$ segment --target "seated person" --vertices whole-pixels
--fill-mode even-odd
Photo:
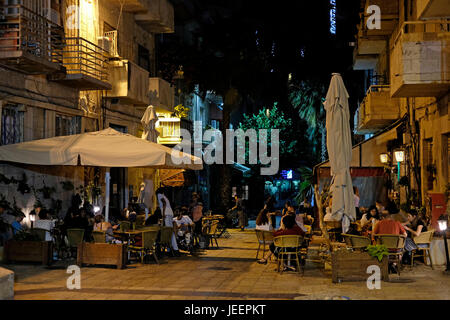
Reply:
[[[15,236],[18,232],[23,231],[23,227],[22,227],[21,223],[25,217],[25,215],[21,214],[22,215],[18,215],[15,220],[11,225],[13,232],[13,233]]]
[[[157,207],[152,215],[149,216],[145,222],[145,226],[158,225],[160,220],[162,219],[162,213],[160,208],[158,207]]]
[[[342,213],[338,212],[334,213],[332,211],[332,197],[331,195],[328,201],[328,205],[326,207],[325,211],[326,213],[324,217],[324,221],[326,222],[341,221],[342,219]]]
[[[278,231],[274,231],[273,234],[274,237],[286,235],[297,235],[304,236],[305,232],[296,224],[294,215],[288,214],[282,218],[281,225],[280,229]],[[268,259],[270,258],[272,254],[278,255],[278,252],[275,251],[275,246],[272,242],[269,247],[269,251],[265,257],[258,261],[259,264],[267,264]]]
[[[39,219],[35,221],[34,226],[36,228],[47,230],[45,237],[45,241],[52,241],[53,239],[51,233],[52,231],[55,227],[55,221],[50,219],[50,218],[47,213],[47,210],[43,209],[39,212]]]
[[[368,236],[372,231],[377,222],[380,221],[380,217],[379,212],[376,206],[372,205],[369,209],[367,213],[363,215],[360,222],[360,226],[362,230],[362,234],[366,236]]]
[[[111,243],[120,243],[120,241],[117,241],[114,236],[113,230],[113,226],[109,222],[105,222],[104,219],[103,215],[98,215],[94,217],[94,222],[93,231],[104,231],[106,234],[106,242]]]
[[[182,214],[186,212],[180,210],[179,208],[178,210],[175,210],[175,216],[173,220],[175,222],[176,228],[176,234],[180,236],[182,236],[187,232],[189,232],[189,227],[193,228],[195,225],[193,221],[191,219],[187,214]]]
[[[423,232],[427,232],[427,226],[419,216],[417,210],[411,210],[407,215],[407,222],[402,224],[407,233],[407,237],[405,243],[404,249],[408,252],[404,255],[404,264],[410,264],[411,260],[411,252],[419,247],[414,243],[413,237],[417,237]]]
[[[271,224],[271,218],[270,220],[271,213],[266,209],[262,209],[258,215],[258,216],[256,220],[256,230],[271,231],[273,231],[273,227]]]

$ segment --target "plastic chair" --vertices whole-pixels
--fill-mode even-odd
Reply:
[[[128,221],[121,221],[119,222],[120,226],[120,230],[121,232],[125,232],[129,231],[131,227],[131,223]]]
[[[142,245],[140,246],[131,245],[128,247],[131,252],[139,253],[141,257],[141,264],[142,262],[143,264],[145,255],[146,255],[151,253],[155,259],[158,265],[160,263],[159,262],[154,248],[156,243],[157,236],[159,231],[157,230],[150,230],[142,232]]]
[[[263,247],[263,257],[265,256],[266,246],[267,244],[267,246],[273,243],[273,232],[269,231],[259,230],[255,230],[258,242],[258,248],[257,252],[256,257],[257,260],[259,255],[261,244]]]
[[[278,271],[282,274],[284,266],[285,261],[290,258],[291,255],[294,255],[297,264],[296,269],[300,274],[300,261],[298,257],[301,253],[301,249],[300,247],[303,241],[303,237],[298,235],[288,235],[282,236],[274,237],[274,245],[279,248],[278,257]],[[283,266],[281,269],[280,266]]]
[[[347,245],[351,248],[357,250],[364,250],[367,246],[372,244],[370,238],[362,236],[346,234],[341,234],[344,238]]]
[[[397,263],[397,272],[400,276],[400,270],[401,258],[403,253],[406,236],[402,235],[382,234],[374,234],[374,238],[377,244],[385,245],[389,252],[389,260]]]
[[[106,232],[102,231],[93,231],[92,233],[94,241],[94,243],[106,243]]]
[[[67,229],[68,248],[69,248],[70,253],[72,254],[73,249],[77,249],[79,244],[83,243],[85,229]]]
[[[430,261],[430,265],[432,269],[434,269],[433,267],[432,260],[430,252],[430,248],[433,237],[435,230],[431,230],[426,232],[421,232],[421,234],[417,237],[413,237],[413,240],[418,247],[418,248],[412,251],[411,260],[411,266],[413,266],[413,262],[415,257],[424,257],[424,262],[426,266],[427,262],[427,256]],[[416,251],[422,251],[422,254],[416,254]]]

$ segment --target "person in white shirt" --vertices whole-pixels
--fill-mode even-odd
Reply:
[[[257,219],[256,220],[256,225],[255,229],[257,230],[268,231],[273,231],[273,226],[272,226],[270,217],[271,215],[268,209],[262,209],[258,215]]]
[[[52,241],[53,239],[51,232],[55,227],[55,221],[57,220],[53,220],[49,219],[46,210],[41,210],[39,213],[39,219],[34,222],[34,228],[38,228],[42,229],[47,230],[45,237],[45,241]]]
[[[161,208],[163,219],[163,226],[172,227],[174,227],[174,220],[173,222],[174,215],[171,207],[170,202],[166,196],[165,197],[164,192],[162,188],[159,188],[156,192],[157,197],[159,206]],[[172,241],[172,247],[175,252],[175,256],[179,256],[179,252],[177,243],[175,235],[175,233],[173,233],[171,243]]]
[[[173,220],[175,223],[177,227],[177,232],[178,236],[184,236],[186,232],[189,232],[189,225],[192,229],[195,225],[194,223],[188,215],[184,215],[180,212],[178,212],[176,217]]]

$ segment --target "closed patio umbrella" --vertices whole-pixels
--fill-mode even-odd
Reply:
[[[333,73],[330,85],[324,105],[326,112],[327,148],[331,167],[332,183],[330,189],[333,197],[332,206],[332,213],[336,220],[342,220],[342,228],[344,233],[348,231],[351,221],[356,220],[356,213],[354,203],[354,199],[353,186],[349,168],[352,156],[352,147],[350,125],[350,116],[348,102],[349,95],[346,89],[341,75],[337,73]]]
[[[146,110],[141,120],[144,130],[142,135],[142,139],[157,143],[157,139],[159,134],[155,127],[156,123],[158,120],[158,118],[156,114],[152,105],[149,105]]]

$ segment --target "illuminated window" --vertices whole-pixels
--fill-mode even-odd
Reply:
[[[336,0],[330,0],[330,30],[331,34],[336,34]]]
[[[5,145],[18,143],[23,142],[24,134],[24,110],[20,106],[11,104],[7,104],[2,107],[1,130],[1,145]]]

